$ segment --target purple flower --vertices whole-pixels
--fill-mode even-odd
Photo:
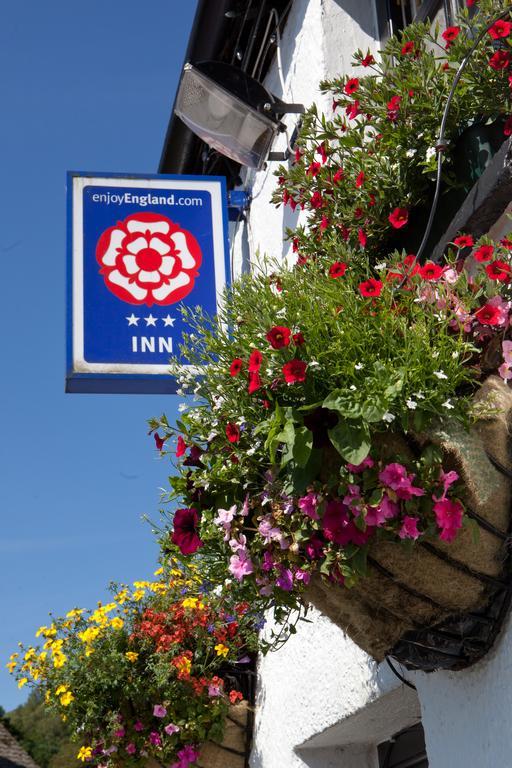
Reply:
[[[221,690],[219,685],[215,684],[210,684],[208,687],[208,695],[211,697],[217,697],[221,695]]]
[[[310,491],[306,496],[303,497],[298,500],[298,505],[305,515],[309,517],[314,520],[318,520],[319,516],[317,511],[318,499],[318,495]]]
[[[291,591],[293,588],[293,576],[291,570],[280,566],[280,573],[276,581],[276,585],[285,591]]]
[[[154,705],[153,711],[153,715],[156,717],[161,718],[165,717],[167,713],[167,711],[166,707],[160,704],[156,704],[158,705]]]
[[[295,572],[294,576],[297,581],[301,581],[306,585],[310,582],[311,574],[308,572],[301,569],[297,569]]]

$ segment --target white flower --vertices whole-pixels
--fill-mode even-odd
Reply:
[[[256,447],[251,447],[251,448],[245,451],[246,455],[250,456],[254,455],[256,451]]]
[[[459,357],[459,353],[456,349],[456,351],[452,352],[452,357],[453,359],[457,359],[458,355]]]
[[[352,391],[356,391],[357,389],[358,388],[354,385],[352,385],[348,388]]]
[[[185,403],[180,403],[178,406],[178,410],[179,412],[183,412],[186,411],[187,408],[187,404]]]
[[[453,409],[454,407],[455,406],[451,404],[450,399],[447,399],[442,405],[444,408],[449,409]]]
[[[363,364],[359,363],[355,365],[355,370],[360,370],[364,368]]]
[[[374,267],[375,270],[380,271],[387,269],[387,264],[384,262],[383,262],[376,264]]]
[[[313,360],[309,362],[308,367],[319,367],[320,364],[318,362]]]
[[[426,161],[429,162],[432,158],[436,156],[436,149],[432,147],[429,147],[426,152]]]
[[[283,307],[275,313],[277,317],[284,317],[286,314],[286,307]]]
[[[412,410],[416,409],[417,405],[417,402],[411,399],[408,399],[406,402],[407,407]]]
[[[421,392],[414,393],[416,398],[419,399],[425,399],[425,395],[420,391]]]
[[[396,418],[395,415],[390,412],[387,412],[383,414],[382,420],[388,423],[392,423],[395,419]]]
[[[406,157],[411,158],[416,154],[417,150],[411,148],[406,151]]]
[[[445,380],[449,378],[448,377],[443,371],[439,370],[440,371],[435,371],[433,372],[436,377],[441,380]]]

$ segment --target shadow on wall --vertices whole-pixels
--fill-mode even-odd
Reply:
[[[376,37],[376,20],[372,0],[327,0],[337,6],[348,15],[350,16],[358,27],[371,37]],[[386,6],[386,0],[377,0],[378,5]]]
[[[297,226],[300,213],[300,208],[293,211],[288,206],[284,206],[283,214],[282,229],[283,242],[282,255],[283,260],[287,259],[290,255],[291,247],[291,239],[288,239],[287,230],[290,229],[294,230]]]

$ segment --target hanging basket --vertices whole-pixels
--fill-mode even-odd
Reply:
[[[458,424],[445,422],[416,438],[421,445],[430,442],[442,447],[445,455],[444,468],[457,470],[465,486],[466,514],[478,530],[476,537],[470,526],[463,527],[452,544],[441,541],[417,543],[411,552],[398,543],[380,542],[370,547],[367,576],[351,589],[329,582],[316,574],[307,589],[306,598],[318,609],[344,630],[356,643],[379,662],[389,654],[409,668],[429,671],[440,668],[461,669],[480,659],[490,648],[499,630],[510,601],[509,549],[507,545],[510,528],[510,509],[512,497],[512,461],[510,456],[509,435],[512,418],[512,392],[498,376],[491,376],[484,383],[475,397],[477,404],[492,403],[500,409],[490,418],[482,418],[467,432]],[[410,449],[402,436],[396,435],[404,453]]]

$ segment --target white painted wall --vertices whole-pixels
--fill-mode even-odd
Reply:
[[[418,694],[399,683],[385,665],[378,665],[324,617],[312,609],[308,617],[312,622],[299,625],[298,631],[280,651],[261,659],[253,752],[251,756],[251,768],[378,768],[376,745],[419,720],[421,708],[430,768],[512,768],[512,634],[509,622],[491,655],[472,669],[456,673],[408,674],[418,687]],[[295,0],[281,43],[280,68],[276,59],[265,85],[285,101],[322,104],[317,85],[321,79],[344,72],[355,72],[350,65],[353,51],[357,48],[376,50],[376,18],[373,0]],[[284,240],[286,228],[295,226],[299,217],[287,208],[276,209],[269,200],[275,186],[274,165],[270,164],[263,172],[247,174],[245,186],[254,195],[247,223],[238,225],[232,249],[237,273],[260,261],[264,253],[277,260],[290,258],[290,247]],[[285,118],[292,131],[296,115]],[[330,100],[324,100],[323,109],[330,110]]]

